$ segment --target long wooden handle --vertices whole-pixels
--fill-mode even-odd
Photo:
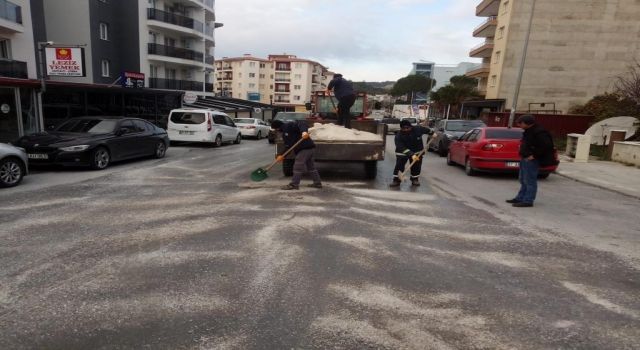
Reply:
[[[302,138],[295,143],[295,144],[282,154],[282,156],[283,158],[287,156],[289,153],[303,141],[306,139]],[[269,171],[274,165],[278,163],[278,159],[276,158],[270,165],[265,168],[265,171]]]
[[[404,172],[399,172],[399,178],[402,182],[404,179],[404,173],[405,173],[418,161],[416,160],[412,160],[407,168],[406,166]],[[418,153],[419,156],[427,152],[429,146],[433,141],[435,138],[435,137],[437,134],[435,132],[432,136],[432,137],[426,145],[424,149]]]

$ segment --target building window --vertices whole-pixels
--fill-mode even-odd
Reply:
[[[295,68],[302,68],[302,63],[295,63]]]
[[[174,69],[167,69],[169,68],[165,69],[165,74],[167,79],[174,80],[176,79],[176,70]]]
[[[242,83],[238,83],[238,88],[242,88]]]
[[[256,63],[254,62],[249,62],[249,66],[251,67],[255,67]]]
[[[300,74],[296,74],[295,73],[294,78],[298,80],[302,79],[302,75]]]
[[[261,79],[263,79],[267,76],[264,74],[260,74],[259,77]]]
[[[107,23],[100,23],[99,25],[100,35],[100,39],[103,40],[109,40],[108,33],[108,27],[109,27]]]
[[[265,88],[265,84],[260,84],[259,87],[259,89],[263,90]]]
[[[273,86],[272,84],[268,87],[272,90],[273,90]]]
[[[255,73],[249,73],[249,77],[251,78],[255,78]]]
[[[254,89],[256,85],[253,83],[249,83],[249,88]]]
[[[150,65],[150,77],[153,78],[157,78],[158,76],[158,67],[154,65]]]
[[[102,60],[101,63],[101,69],[102,77],[110,77],[110,61],[108,60]]]
[[[500,61],[501,55],[501,51],[498,51],[495,53],[494,64],[498,64]]]
[[[301,90],[301,85],[294,85],[294,90]]]
[[[11,59],[11,53],[10,40],[6,39],[2,40],[0,40],[0,58],[3,59]]]
[[[301,99],[301,97],[297,95],[295,95],[294,98],[295,101],[300,101]]]
[[[509,1],[507,0],[503,2],[503,14],[507,13],[508,11]]]
[[[504,35],[505,27],[506,26],[503,26],[499,28],[498,33],[498,39],[502,39]]]
[[[238,74],[239,79],[240,78],[242,78],[242,74],[240,71]]]
[[[267,66],[263,63],[260,63],[260,68],[264,68]]]
[[[490,81],[490,86],[493,87],[496,85],[497,81],[497,75],[492,75]]]

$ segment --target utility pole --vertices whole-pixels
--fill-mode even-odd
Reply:
[[[512,103],[512,106],[508,123],[508,127],[511,128],[513,125],[514,120],[517,107],[519,92],[521,84],[524,67],[526,60],[527,51],[534,14],[536,2],[536,0],[532,0],[532,3],[530,15],[527,32],[526,32],[523,50],[521,62],[519,68],[514,95]]]

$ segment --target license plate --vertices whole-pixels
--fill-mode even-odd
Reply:
[[[190,131],[180,130],[179,133],[181,135],[192,135],[196,132],[193,131]]]
[[[519,162],[506,162],[506,167],[517,167],[515,168],[519,167]]]
[[[28,158],[31,159],[48,159],[48,154],[28,154]]]

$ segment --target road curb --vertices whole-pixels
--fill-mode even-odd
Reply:
[[[605,190],[626,196],[632,198],[640,200],[640,194],[632,194],[628,193],[615,189],[598,184],[584,180],[559,172],[556,171],[555,174],[568,179],[584,184]]]

